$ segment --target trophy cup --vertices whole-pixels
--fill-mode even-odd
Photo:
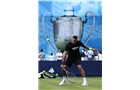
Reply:
[[[44,18],[46,14],[51,14],[51,18],[50,21],[53,25],[54,39],[56,47],[62,51],[64,51],[65,47],[66,44],[71,41],[72,36],[75,35],[77,36],[80,41],[82,38],[84,25],[87,21],[87,14],[91,14],[93,17],[93,21],[92,25],[93,24],[89,34],[87,37],[87,38],[84,44],[87,42],[91,35],[93,31],[94,27],[95,20],[95,16],[93,12],[89,11],[85,14],[85,20],[84,22],[81,18],[74,15],[74,9],[71,5],[71,3],[68,3],[67,7],[64,10],[65,14],[62,16],[55,18],[57,19],[53,21],[52,18],[53,18],[53,14],[50,12],[46,12],[43,17],[42,19],[43,29],[44,27]]]

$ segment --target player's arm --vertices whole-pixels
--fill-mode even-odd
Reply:
[[[64,63],[67,55],[68,55],[68,51],[64,51],[62,58],[62,63]]]
[[[84,47],[84,48],[89,50],[90,49],[95,50],[97,49],[86,46],[81,42],[80,42],[82,47]]]
[[[84,44],[84,48],[89,50],[91,47],[85,46]],[[95,48],[92,48],[92,50],[95,50]]]

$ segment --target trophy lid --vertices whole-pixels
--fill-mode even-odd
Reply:
[[[74,16],[74,9],[71,5],[71,1],[70,3],[69,1],[65,9],[64,10],[65,13],[64,16]]]

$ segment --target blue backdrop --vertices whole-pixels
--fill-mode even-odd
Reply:
[[[58,49],[57,48],[54,42],[53,28],[53,24],[50,21],[51,16],[49,15],[48,14],[44,20],[45,31],[46,33],[44,33],[42,22],[42,20],[44,13],[49,12],[50,12],[54,15],[53,16],[54,21],[56,18],[64,15],[64,9],[65,9],[68,2],[67,1],[67,0],[60,1],[50,0],[39,0],[38,3],[38,54],[41,48],[42,49],[43,49],[46,55],[46,60],[48,60],[48,56],[52,53],[56,54],[58,52],[54,49]],[[85,20],[85,16],[86,12],[90,11],[94,13],[96,18],[95,21],[94,30],[91,36],[87,42],[86,45],[91,47],[96,48],[101,51],[102,51],[102,1],[100,0],[83,0],[87,2],[83,2],[82,0],[71,0],[71,4],[75,11],[74,10],[74,15],[78,17],[81,17],[83,21]],[[92,24],[92,19],[93,17],[89,15],[87,23],[84,24],[84,28],[81,41],[84,42],[85,42],[86,39],[90,32],[90,31]],[[49,35],[49,39],[52,45],[52,46],[50,45],[46,39],[45,34],[47,34],[48,37]]]

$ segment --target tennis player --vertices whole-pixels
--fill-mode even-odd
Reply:
[[[67,43],[67,45],[65,47],[64,53],[63,54],[62,63],[60,67],[62,68],[62,70],[63,80],[58,84],[61,85],[62,85],[66,83],[67,82],[66,77],[66,72],[64,70],[65,68],[70,67],[71,67],[71,66],[74,62],[77,66],[83,79],[83,84],[81,85],[86,86],[88,85],[88,81],[87,83],[85,73],[82,67],[81,58],[79,50],[80,46],[84,47],[86,49],[91,49],[90,47],[86,46],[80,41],[79,42],[77,36],[73,36],[71,40],[71,42]],[[67,59],[66,61],[66,57],[68,55]],[[95,49],[92,48],[94,51]]]

